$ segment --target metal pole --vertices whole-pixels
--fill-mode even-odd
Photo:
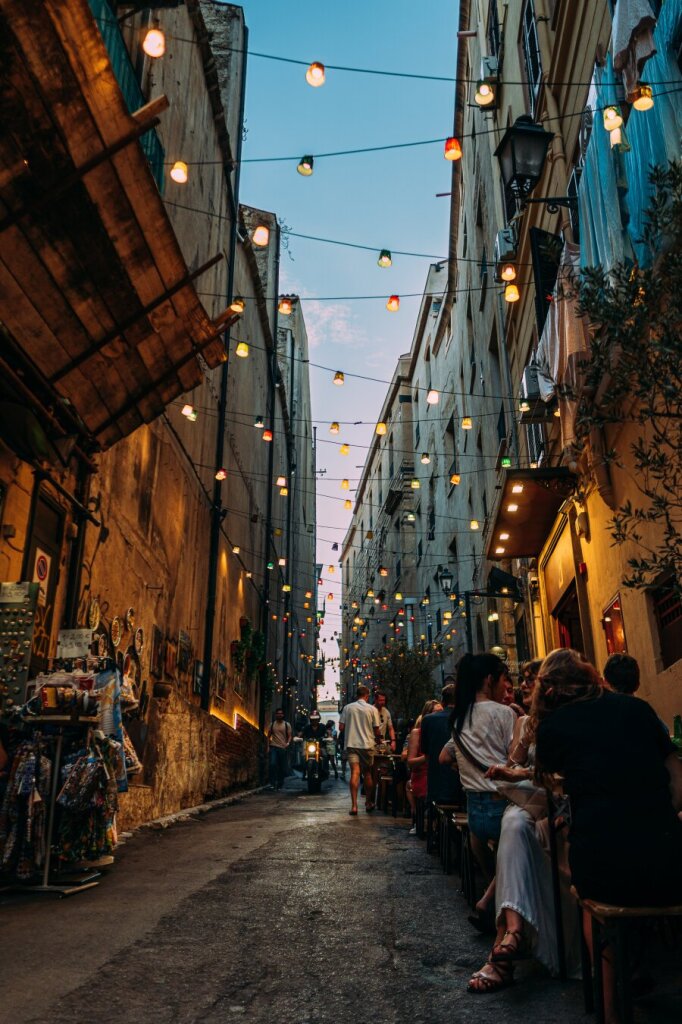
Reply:
[[[291,552],[292,544],[292,532],[291,528],[294,478],[295,472],[293,418],[294,400],[294,332],[290,330],[290,380],[288,401],[289,405],[289,428],[287,441],[288,463],[288,478],[286,518],[286,576],[287,582],[291,583],[293,576],[292,556]],[[287,617],[283,640],[283,673],[285,680],[294,675],[294,671],[290,671],[290,651],[293,646],[289,641],[289,632],[291,632],[291,591],[285,594],[284,610]],[[283,691],[287,701],[289,697],[288,686]]]
[[[201,707],[205,712],[210,710],[210,690],[216,603],[222,502],[222,482],[216,479],[214,483],[210,525],[207,596],[204,636],[203,671],[201,681]],[[242,133],[241,129],[244,117],[248,39],[248,30],[245,25],[243,43],[239,127],[234,189],[232,199],[233,213],[230,235],[227,293],[228,305],[233,297],[239,213],[239,192],[241,161]],[[222,364],[220,386],[216,443],[215,468],[216,472],[223,466],[227,412],[227,397],[229,360]],[[225,350],[229,351],[231,329],[229,325],[225,332]]]

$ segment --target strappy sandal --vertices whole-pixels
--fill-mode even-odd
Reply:
[[[522,949],[523,937],[522,933],[518,931],[506,931],[502,941],[494,946],[490,956],[490,962],[497,964],[504,964],[519,960],[528,959],[528,953]],[[509,937],[512,941],[507,941]]]
[[[482,969],[474,973],[467,984],[467,991],[472,994],[491,994],[510,986],[514,983],[513,968],[511,964],[506,965],[494,963],[488,960]],[[492,968],[494,975],[485,972],[486,967]]]

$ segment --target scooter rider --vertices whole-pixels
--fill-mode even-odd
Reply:
[[[309,715],[309,723],[303,729],[301,734],[304,742],[312,740],[319,742],[322,755],[325,756],[325,749],[324,742],[326,731],[321,722],[321,714],[314,708]],[[304,753],[303,766],[303,778],[306,778],[306,758]]]

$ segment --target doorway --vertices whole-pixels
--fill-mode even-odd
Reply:
[[[30,676],[46,670],[50,649],[50,642],[54,619],[54,611],[64,526],[64,511],[40,489],[35,500],[30,533],[25,555],[23,579],[39,583],[40,588],[35,617],[34,635],[30,666]]]
[[[575,580],[573,580],[556,608],[552,613],[556,623],[558,638],[558,645],[563,648],[572,648],[584,654],[584,645]]]

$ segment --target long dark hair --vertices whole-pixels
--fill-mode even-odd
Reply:
[[[451,727],[457,735],[461,732],[468,714],[470,723],[476,697],[483,687],[486,678],[491,675],[494,681],[498,680],[507,667],[498,656],[491,654],[465,654],[458,663],[457,670],[456,698],[454,708],[450,720]]]

